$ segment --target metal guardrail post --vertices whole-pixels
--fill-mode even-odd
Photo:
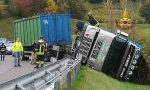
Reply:
[[[76,67],[74,69],[74,80],[78,80],[77,79],[80,69],[81,63],[78,63]]]
[[[81,65],[81,60],[77,66],[77,76],[79,74]]]
[[[57,80],[54,84],[54,90],[60,90],[60,80],[61,79]],[[56,71],[55,74],[55,76],[60,72]]]
[[[60,80],[59,80],[55,82],[54,85],[54,90],[60,90]]]
[[[72,71],[68,72],[67,77],[67,90],[71,90],[71,72]]]
[[[77,80],[77,75],[78,77],[77,72],[78,67],[76,66],[73,71],[74,71],[74,80]]]

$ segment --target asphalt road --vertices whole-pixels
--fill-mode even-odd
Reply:
[[[37,69],[34,69],[34,65],[32,65],[31,66],[30,61],[21,61],[21,65],[23,66],[19,67],[14,67],[14,58],[10,55],[6,55],[5,60],[6,61],[0,61],[0,84],[1,84],[8,81],[24,75],[29,73]]]

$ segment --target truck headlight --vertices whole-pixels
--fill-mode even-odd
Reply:
[[[131,68],[132,71],[135,67],[134,65],[131,65],[130,69]]]
[[[131,71],[130,70],[128,74],[131,75],[134,73]]]
[[[138,59],[139,57],[138,53],[136,56],[135,54],[135,59]]]
[[[133,63],[134,65],[137,64],[137,60],[133,60]]]

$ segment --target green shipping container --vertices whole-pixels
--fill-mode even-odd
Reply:
[[[15,38],[14,36],[15,40],[17,37],[20,38],[23,45],[24,46],[31,46],[31,45],[34,40],[38,41],[39,37],[41,36],[40,27],[40,17],[39,16],[35,16],[35,17],[26,18],[14,21],[14,32],[15,36],[14,34]]]

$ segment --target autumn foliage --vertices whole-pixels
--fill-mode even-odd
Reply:
[[[34,15],[45,14],[52,13],[56,13],[57,9],[57,6],[54,0],[16,0],[16,8],[17,6],[16,10],[17,9],[19,13],[18,15],[24,17],[33,16]]]
[[[21,16],[28,16],[32,15],[32,0],[17,0],[16,4],[17,2],[17,6]]]
[[[48,14],[49,13],[56,13],[57,9],[56,2],[55,4],[54,0],[45,0],[43,7],[44,5],[44,13]]]
[[[43,6],[44,0],[32,0],[32,13],[35,15],[41,14],[43,11]]]

